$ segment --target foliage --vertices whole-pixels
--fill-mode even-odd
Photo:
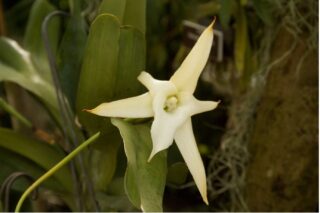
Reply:
[[[22,0],[5,2],[5,22],[0,24],[6,28],[0,38],[0,73],[1,89],[0,108],[6,113],[7,119],[23,124],[24,128],[18,128],[10,122],[1,122],[0,133],[0,159],[5,165],[1,166],[0,183],[11,173],[18,170],[27,173],[36,179],[55,165],[97,132],[101,132],[97,142],[71,160],[69,167],[63,167],[43,183],[42,187],[56,193],[71,210],[76,211],[157,211],[167,210],[166,201],[170,205],[166,195],[181,193],[180,188],[187,188],[194,199],[186,168],[176,150],[161,153],[150,163],[145,162],[151,149],[150,129],[149,120],[130,120],[101,118],[83,111],[94,107],[103,102],[108,102],[140,94],[143,89],[136,79],[141,70],[151,71],[158,78],[168,78],[181,58],[189,51],[182,42],[184,37],[181,22],[186,19],[205,24],[214,16],[218,16],[218,28],[225,34],[224,49],[224,63],[214,65],[216,76],[210,83],[223,89],[213,95],[229,99],[232,95],[244,93],[249,89],[255,77],[265,63],[260,50],[264,48],[265,29],[270,28],[283,16],[285,25],[298,35],[304,30],[310,31],[308,42],[310,48],[314,48],[317,33],[313,33],[312,18],[307,19],[293,8],[304,7],[302,1],[240,0],[156,0],[58,0]],[[22,99],[26,96],[36,103],[27,103],[32,108],[41,107],[45,113],[19,111],[11,96],[15,99]],[[206,139],[201,141],[206,161],[217,145]],[[215,208],[203,206],[196,201],[197,207],[180,207],[184,211],[207,211]],[[240,153],[232,153],[237,148],[246,155],[246,147],[233,146],[231,152],[231,165]],[[15,96],[10,87],[13,83],[29,93]],[[245,162],[239,161],[239,174],[242,179]],[[211,162],[208,168],[210,175],[216,171],[216,164]],[[231,187],[238,183],[221,186],[224,191],[232,191]],[[44,117],[45,122],[40,123],[33,122],[36,116]],[[13,187],[21,193],[26,189],[24,184]],[[57,10],[64,12],[49,19],[48,15]],[[221,83],[220,75],[227,76],[227,86]],[[207,118],[197,117],[197,123],[204,124]],[[224,161],[226,156],[217,154],[215,158]],[[48,34],[48,41],[43,42],[43,32]],[[308,6],[307,10],[314,18],[314,10]],[[293,21],[294,17],[300,17],[298,26]],[[214,136],[218,135],[216,142],[222,134],[220,129]],[[26,205],[21,210],[32,211]],[[211,192],[212,197],[219,195],[219,190],[216,194]],[[58,78],[52,76],[56,72]],[[43,28],[46,22],[47,29]]]

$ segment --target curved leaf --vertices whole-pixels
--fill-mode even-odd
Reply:
[[[161,152],[154,157],[149,164],[147,161],[152,149],[152,145],[150,131],[150,126],[145,124],[135,125],[119,119],[112,119],[112,123],[118,128],[123,139],[125,151],[128,160],[128,164],[125,179],[125,188],[130,201],[137,207],[146,212],[155,212],[162,211],[162,200],[166,181],[167,167],[166,151]]]
[[[117,17],[122,25],[128,25],[132,26],[136,28],[144,34],[145,34],[146,30],[146,0],[134,0],[136,1],[128,0],[103,0],[100,6],[99,10],[99,14],[103,14],[106,13],[111,14]]]
[[[43,142],[30,138],[29,138],[11,130],[10,129],[0,128],[0,147],[4,148],[20,155],[34,162],[46,170],[50,169],[52,167],[64,157],[64,155],[52,146]],[[63,167],[60,171],[55,174],[55,176],[60,182],[67,191],[72,191],[72,180],[71,175],[67,167]]]
[[[55,92],[52,86],[46,81],[36,72],[34,67],[30,58],[30,54],[19,46],[16,42],[12,40],[7,38],[1,37],[0,40],[0,81],[9,81],[17,84],[34,94],[38,98],[42,101],[49,111],[58,122],[60,118],[58,111],[58,106],[56,97]]]
[[[84,112],[81,110],[92,108],[103,102],[114,100],[139,94],[142,88],[136,79],[139,73],[144,69],[145,61],[145,40],[143,34],[137,30],[131,27],[121,27],[117,18],[111,15],[104,14],[97,17],[91,26],[87,43],[79,84],[77,98],[77,111],[81,122],[91,134],[97,131],[103,132],[98,142],[94,145],[97,149],[93,151],[92,162],[105,162],[103,163],[98,163],[92,170],[96,177],[96,186],[101,189],[105,190],[115,170],[117,153],[118,148],[121,142],[121,138],[118,133],[115,127],[111,125],[110,120]]]
[[[45,18],[49,13],[53,12],[56,8],[52,5],[46,0],[36,0],[33,4],[29,17],[25,35],[24,40],[24,46],[31,54],[32,60],[37,68],[37,72],[41,75],[42,78],[51,83],[51,76],[48,61],[43,42],[41,35],[41,26]],[[54,53],[56,52],[59,37],[59,33],[60,21],[58,17],[56,17],[49,21],[51,22],[48,25],[48,33],[50,41],[50,45]]]
[[[59,75],[61,82],[62,89],[69,100],[70,104],[74,110],[75,106],[75,102],[77,89],[80,73],[82,60],[87,37],[85,20],[81,16],[80,14],[75,14],[67,19],[66,31],[65,31],[61,42],[58,56],[57,60],[59,69]]]

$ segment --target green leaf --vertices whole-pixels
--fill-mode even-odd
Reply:
[[[10,129],[0,128],[0,146],[10,151],[20,155],[32,161],[38,165],[46,170],[50,169],[52,167],[64,157],[64,155],[52,146],[43,142],[27,137],[11,130]],[[70,192],[73,190],[72,185],[72,180],[71,175],[67,167],[63,167],[60,171],[55,174],[55,177],[59,180],[61,184],[66,190]]]
[[[175,163],[169,167],[168,172],[167,178],[167,182],[176,185],[180,185],[186,182],[189,172],[188,168],[185,163],[181,162],[176,162],[178,163]]]
[[[103,193],[98,193],[97,196],[97,198],[99,201],[100,206],[102,211],[105,212],[136,212],[137,209],[132,206],[126,195],[110,195]]]
[[[69,3],[69,7],[72,15],[79,15],[81,14],[81,10],[83,5],[90,4],[91,2],[89,1],[85,2],[85,0],[70,0],[68,1]]]
[[[80,73],[82,60],[87,37],[86,28],[86,24],[83,18],[80,14],[76,14],[67,19],[67,25],[60,46],[59,54],[57,60],[58,65],[59,69],[59,75],[61,83],[62,88],[65,94],[69,100],[69,102],[73,109],[75,108],[75,102],[77,89]]]
[[[221,8],[219,12],[219,15],[220,21],[223,27],[226,28],[228,27],[229,23],[231,17],[234,12],[235,5],[235,1],[233,0],[220,0]]]
[[[57,122],[61,119],[58,112],[58,106],[56,97],[55,92],[51,84],[44,80],[36,71],[32,63],[29,53],[23,49],[14,41],[5,37],[1,37],[0,40],[0,81],[8,81],[13,82],[19,85],[34,94],[38,98],[39,98],[49,111]]]
[[[121,144],[121,139],[119,135],[115,130],[110,133],[102,133],[96,143],[91,146],[95,147],[93,148],[90,154],[91,158],[90,159],[90,165],[93,165],[90,170],[96,188],[103,191],[106,191],[108,185],[112,179],[116,169],[118,151]]]
[[[143,34],[131,27],[126,27],[120,28],[120,24],[114,16],[106,15],[100,15],[94,22],[91,27],[89,35],[82,68],[78,90],[77,107],[80,120],[90,131],[95,131],[101,129],[105,124],[104,119],[82,111],[82,110],[95,107],[101,103],[106,102],[139,94],[142,90],[142,85],[138,82],[137,77],[144,68],[145,64],[145,42]]]
[[[270,0],[252,0],[253,6],[256,12],[259,17],[264,23],[268,25],[272,25],[274,21],[273,12],[274,6]]]
[[[128,164],[125,179],[125,189],[130,200],[136,207],[141,209],[146,212],[152,211],[155,212],[162,211],[162,200],[166,181],[167,167],[166,151],[159,152],[148,164],[147,160],[152,150],[152,144],[150,132],[150,126],[146,124],[131,124],[125,121],[118,119],[112,119],[112,123],[118,128],[123,139],[125,152],[128,160]]]
[[[134,95],[138,95],[143,88],[137,80],[137,77],[144,68],[145,64],[145,42],[144,35],[137,30],[131,27],[121,27],[119,21],[113,16],[104,14],[97,17],[91,26],[88,38],[79,84],[77,98],[77,110],[80,121],[90,133],[101,131],[101,136],[98,142],[93,146],[98,149],[92,157],[92,162],[105,162],[99,164],[93,169],[94,173],[100,171],[99,178],[100,181],[96,182],[97,186],[104,191],[115,170],[117,152],[121,139],[115,127],[111,125],[110,120],[108,119],[96,116],[83,111],[83,109],[93,108],[103,102],[129,97]]]
[[[235,43],[234,48],[235,64],[240,76],[244,73],[243,72],[245,64],[245,58],[247,43],[248,39],[247,26],[247,19],[245,13],[244,8],[240,7],[238,11],[235,28]]]
[[[92,24],[90,29],[81,72],[77,96],[77,109],[80,121],[90,132],[97,132],[95,131],[101,129],[104,124],[103,119],[94,115],[84,112],[82,110],[92,108],[103,102],[111,101],[113,97],[116,81],[118,62],[120,31],[120,24],[115,17],[108,15],[100,15]]]
[[[117,17],[120,23],[123,23],[123,19],[126,7],[126,4],[127,0],[103,0],[100,5],[99,10],[99,14],[106,14],[104,13],[115,15],[113,16]]]
[[[146,0],[134,0],[136,1],[128,0],[103,0],[100,6],[99,10],[99,14],[101,14],[106,13],[111,14],[117,17],[122,25],[129,25],[134,27],[141,31],[144,35],[146,31]]]
[[[47,0],[36,0],[33,5],[29,17],[25,35],[24,40],[24,47],[31,53],[31,57],[35,64],[39,73],[46,81],[51,82],[51,76],[47,57],[41,35],[41,27],[42,23],[47,15],[55,10],[55,7],[50,4]],[[54,17],[50,21],[48,25],[48,34],[50,43],[50,47],[51,47],[54,54],[56,51],[59,37],[59,33],[60,21],[58,17]]]

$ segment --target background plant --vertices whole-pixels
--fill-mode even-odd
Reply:
[[[297,0],[283,1],[259,0],[221,0],[135,1],[134,5],[128,1],[111,0],[77,1],[22,0],[18,1],[2,1],[5,16],[0,19],[0,31],[3,36],[0,40],[0,59],[1,101],[0,158],[1,162],[0,183],[15,171],[22,171],[36,179],[92,134],[102,131],[98,141],[42,185],[38,201],[32,202],[35,209],[45,211],[51,208],[77,210],[130,211],[137,210],[144,198],[139,196],[139,191],[131,181],[140,182],[139,178],[131,178],[138,165],[128,156],[128,164],[124,150],[140,138],[148,137],[141,129],[148,129],[148,121],[117,121],[116,126],[127,133],[129,143],[124,145],[117,129],[109,120],[82,113],[83,108],[91,108],[102,102],[120,99],[138,94],[143,90],[135,78],[141,70],[147,69],[157,78],[167,79],[188,51],[188,47],[182,42],[184,37],[182,23],[185,18],[206,25],[214,15],[218,16],[217,29],[224,31],[224,59],[222,63],[209,64],[196,93],[197,98],[223,99],[218,111],[194,117],[196,137],[207,168],[211,205],[207,207],[201,203],[185,166],[175,148],[168,151],[168,165],[161,163],[164,172],[168,170],[163,206],[165,210],[197,211],[222,210],[248,210],[243,194],[246,183],[246,169],[250,155],[247,147],[254,124],[256,108],[267,83],[270,70],[282,61],[288,59],[297,44],[306,40],[308,48],[302,55],[296,73],[302,73],[301,67],[304,62],[317,47],[317,2]],[[285,27],[295,38],[292,47],[275,59],[271,55],[272,44]],[[13,186],[10,209],[14,207],[16,200],[29,183],[18,180]],[[50,13],[57,10],[64,11],[47,21],[47,47],[44,47],[41,26]],[[155,203],[149,205],[161,208],[162,196],[161,191]],[[137,151],[138,147],[132,147],[132,157]],[[159,189],[164,186],[163,180],[159,180]],[[52,78],[52,71],[58,73],[56,79]],[[32,210],[27,204],[24,210]],[[48,58],[50,51],[54,57]]]

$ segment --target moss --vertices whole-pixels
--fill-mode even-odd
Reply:
[[[246,200],[251,211],[315,211],[317,207],[318,197],[318,107],[318,90],[317,53],[312,51],[302,64],[300,70],[296,70],[302,54],[308,50],[304,43],[298,43],[288,60],[282,62],[271,70],[263,96],[257,110],[256,122],[251,142],[249,144],[249,150],[252,155],[249,164],[247,172]],[[293,41],[288,32],[282,31],[278,36],[274,44],[272,55],[274,59],[289,49]]]

